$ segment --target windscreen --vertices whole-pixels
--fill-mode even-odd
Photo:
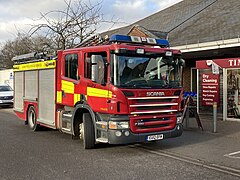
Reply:
[[[0,92],[11,91],[12,91],[11,87],[9,86],[2,85],[4,86],[0,85]]]
[[[170,57],[155,55],[150,56],[142,55],[114,55],[113,76],[113,84],[119,87],[136,88],[176,88],[180,87],[181,81],[182,71],[182,67],[179,57]]]

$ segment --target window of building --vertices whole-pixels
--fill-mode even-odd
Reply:
[[[65,56],[65,77],[67,77],[73,79],[78,80],[78,55],[76,54],[69,54]]]

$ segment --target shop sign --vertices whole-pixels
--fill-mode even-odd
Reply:
[[[217,59],[213,61],[218,64],[220,67],[225,68],[239,68],[240,66],[240,58],[229,58],[225,59]]]
[[[202,106],[213,106],[214,101],[215,103],[216,101],[219,106],[220,98],[220,81],[219,75],[210,73],[203,73],[202,76],[202,99],[201,97]]]
[[[214,72],[213,67],[214,69],[216,65],[222,68],[240,68],[240,58],[227,58],[225,59],[221,59],[207,60],[197,61],[196,64],[196,68],[199,69],[208,69],[212,68],[212,69]]]

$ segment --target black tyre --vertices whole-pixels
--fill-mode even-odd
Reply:
[[[81,127],[80,132],[81,134],[80,135],[83,140],[84,149],[89,149],[94,148],[95,144],[95,134],[94,127],[91,117],[92,116],[88,113],[84,113],[83,116],[83,122],[80,127]]]
[[[35,108],[32,106],[30,106],[28,110],[27,116],[28,124],[31,130],[32,129],[33,131],[37,131],[39,129],[39,125],[37,124],[36,113]]]

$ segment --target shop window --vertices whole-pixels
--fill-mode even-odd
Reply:
[[[78,80],[78,55],[76,54],[69,54],[65,56],[65,77],[72,78],[70,79]]]
[[[227,75],[227,114],[228,118],[240,118],[240,111],[239,113],[240,105],[240,84],[239,86],[240,80],[240,73],[237,69],[235,70],[228,70]]]

